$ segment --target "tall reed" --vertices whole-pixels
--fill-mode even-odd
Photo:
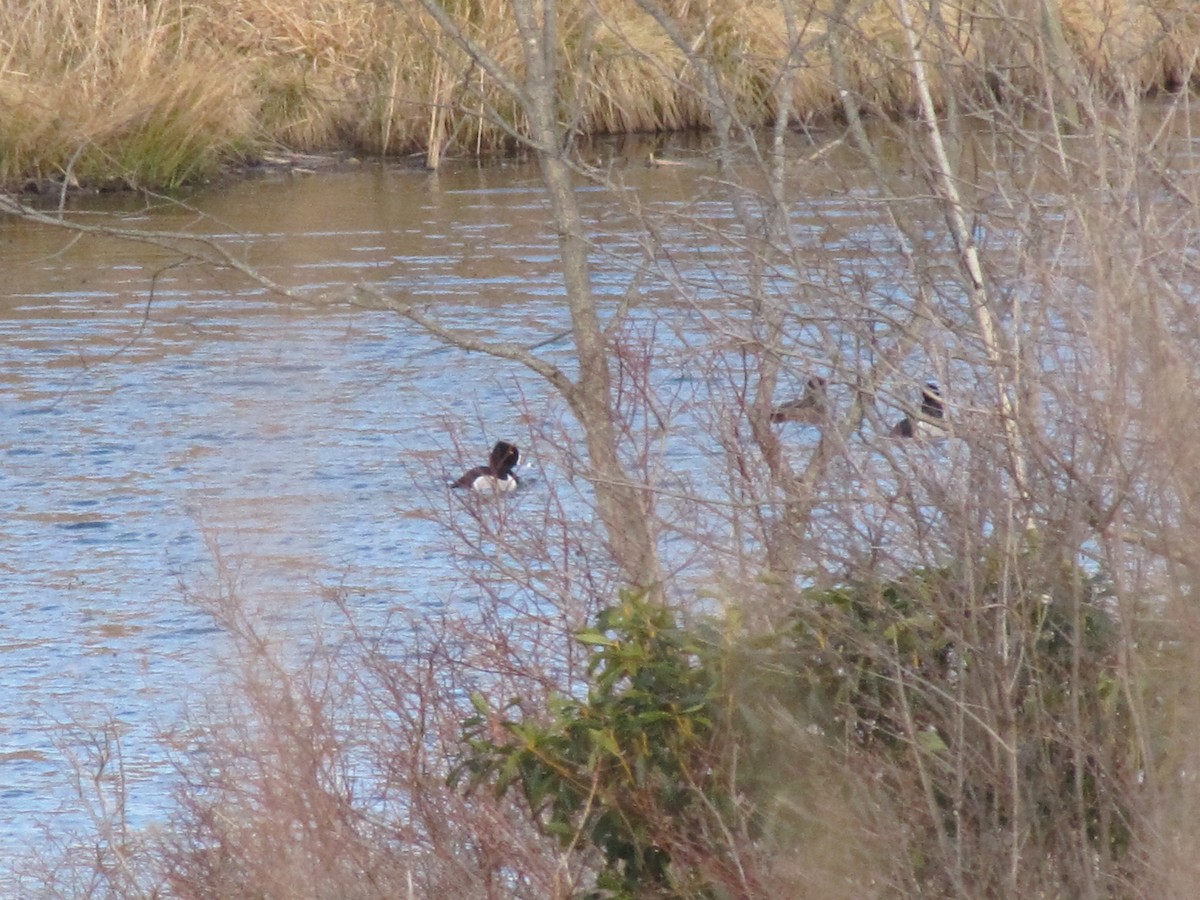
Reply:
[[[224,160],[279,145],[297,151],[344,150],[374,154],[485,154],[509,149],[523,122],[511,105],[450,42],[430,40],[430,24],[411,0],[384,4],[370,0],[47,0],[0,6],[0,185],[50,177],[157,187],[205,177]],[[840,36],[856,89],[879,114],[905,113],[913,104],[911,79],[881,50],[900,49],[900,31],[892,5],[882,0],[849,4],[812,0],[789,6],[763,0],[738,0],[727,4],[702,3],[677,12],[694,44],[717,69],[741,121],[768,123],[783,113],[802,121],[835,113],[837,97],[830,68],[830,22],[836,13],[855,23]],[[564,73],[580,130],[590,133],[669,130],[710,125],[691,62],[642,8],[630,0],[569,1],[562,6]],[[1070,0],[1061,4],[1061,24],[1072,70],[1121,92],[1140,93],[1191,84],[1200,36],[1200,13],[1188,1]],[[952,28],[928,33],[930,51],[949,63],[958,57],[992,73],[989,83],[973,84],[964,65],[960,82],[932,84],[938,103],[958,92],[1031,90],[1029,48],[1038,44],[1039,4],[1031,0],[969,1],[950,18]],[[505,3],[482,0],[471,8],[472,26],[499,61],[516,69],[518,46]],[[775,74],[787,53],[792,53],[789,109],[780,111]]]

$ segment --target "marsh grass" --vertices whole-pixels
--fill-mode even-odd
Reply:
[[[475,66],[446,40],[430,40],[430,23],[409,0],[385,4],[364,0],[209,0],[49,0],[35,4],[4,4],[0,16],[0,184],[69,179],[82,182],[161,186],[203,179],[227,159],[279,145],[305,152],[341,150],[379,154],[426,154],[433,164],[444,154],[486,154],[510,150],[524,123],[508,98],[481,79]],[[740,0],[727,4],[701,4],[676,11],[693,45],[715,67],[741,122],[766,124],[782,114],[804,121],[836,114],[837,94],[831,72],[829,38],[836,34],[843,47],[852,88],[880,115],[904,114],[913,107],[912,82],[899,64],[903,43],[892,4],[883,1],[844,4],[815,0],[790,8],[762,0]],[[566,4],[562,10],[565,96],[574,98],[571,115],[585,134],[672,130],[711,125],[690,60],[644,10],[629,0]],[[1145,3],[1075,0],[1062,4],[1063,35],[1073,54],[1070,69],[1120,95],[1190,85],[1200,40],[1200,14],[1185,0]],[[939,103],[956,91],[1003,90],[1011,96],[1034,89],[1037,5],[1024,0],[973,1],[942,17],[951,26],[927,32],[927,41],[956,82],[940,80],[932,86]],[[469,13],[473,30],[502,64],[519,73],[519,47],[504,3],[482,0]],[[790,109],[780,110],[777,86],[789,79]]]
[[[175,4],[120,3],[92,5],[47,4],[24,10],[7,6],[0,16],[8,42],[0,73],[0,99],[5,123],[0,139],[0,181],[57,176],[82,181],[120,180],[129,185],[172,185],[209,174],[226,154],[245,145],[254,118],[249,114],[246,71],[201,42],[195,33],[201,23],[185,15]]]

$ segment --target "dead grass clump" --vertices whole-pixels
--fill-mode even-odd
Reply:
[[[1067,0],[1063,4],[1064,29],[1083,66],[1091,77],[1112,90],[1124,89],[1138,94],[1162,85],[1168,65],[1163,58],[1170,32],[1164,31],[1160,12],[1143,3],[1125,2],[1100,2],[1096,0]]]
[[[380,142],[371,132],[368,112],[385,90],[397,89],[405,97],[407,85],[382,85],[375,73],[395,68],[394,61],[401,57],[418,72],[424,68],[428,50],[410,36],[402,15],[394,6],[358,0],[342,3],[312,0],[290,3],[221,0],[210,4],[198,4],[194,14],[203,19],[213,44],[250,67],[256,108],[256,125],[261,138],[310,152],[344,147],[373,149]],[[415,130],[398,135],[404,145],[410,143]]]
[[[254,123],[243,67],[209,51],[193,20],[171,4],[114,3],[110,4],[43,4],[31,9],[6,8],[0,15],[0,30],[8,36],[10,52],[0,65],[0,105],[3,127],[0,179],[7,181],[30,175],[47,178],[57,173],[81,180],[119,179],[134,185],[170,185],[209,173],[225,155],[249,144]]]
[[[198,61],[188,61],[174,67],[171,79],[129,84],[108,109],[108,115],[83,125],[92,135],[76,169],[82,179],[100,179],[114,170],[134,186],[176,185],[213,173],[225,157],[250,146],[253,124],[248,104],[236,102],[239,94],[244,100],[246,93],[215,60],[206,65]]]
[[[65,160],[62,156],[66,145],[55,123],[51,105],[40,95],[35,86],[10,79],[0,83],[0,109],[5,125],[0,130],[0,183],[12,183],[23,177],[36,176],[44,170],[60,171]],[[58,145],[58,158],[47,158],[46,149]]]
[[[174,183],[205,174],[223,156],[273,141],[306,151],[350,148],[381,153],[485,153],[509,149],[524,123],[515,107],[411,0],[385,4],[362,0],[165,2],[52,0],[32,6],[8,4],[0,13],[0,181],[65,172],[91,178],[118,176],[132,183]],[[781,102],[790,95],[789,117],[805,120],[837,110],[839,89],[849,89],[882,115],[908,114],[915,100],[896,8],[881,0],[845,5],[819,0],[790,9],[764,0],[678,6],[672,35],[633,0],[608,0],[601,4],[569,4],[561,10],[565,96],[582,131],[592,133],[683,129],[711,124],[694,60],[702,59],[718,75],[732,112],[748,125],[777,119]],[[1183,0],[1146,4],[1074,0],[1061,6],[1061,23],[1070,59],[1050,60],[1062,75],[1071,71],[1105,89],[1141,93],[1193,83],[1200,36],[1200,13]],[[918,21],[935,101],[998,90],[1007,97],[1038,98],[1039,48],[1047,45],[1036,3],[1006,0],[944,8],[917,4]],[[521,48],[506,4],[480,2],[456,11],[470,33],[506,70],[521,76]],[[840,42],[848,83],[834,84],[829,41]]]
[[[685,89],[682,82],[689,81],[687,58],[649,17],[637,14],[617,19],[608,9],[599,22],[585,14],[576,21],[568,41],[587,56],[572,55],[571,76],[578,86],[581,110],[587,113],[587,130],[599,133],[624,133],[686,128],[696,121],[698,113],[693,92]]]
[[[473,713],[472,691],[518,692],[536,705],[547,672],[524,669],[510,641],[522,642],[522,627],[491,610],[474,617],[449,612],[412,630],[414,623],[398,621],[383,629],[360,630],[349,606],[339,606],[345,617],[340,639],[328,641],[315,634],[306,651],[277,640],[246,602],[228,589],[202,602],[232,641],[223,689],[182,736],[178,766],[181,779],[172,824],[149,855],[173,897],[233,900],[255,897],[385,898],[440,897],[446,900],[561,896],[585,861],[561,860],[553,843],[538,835],[512,804],[483,793],[468,798],[448,784],[447,777],[459,749],[461,723]]]

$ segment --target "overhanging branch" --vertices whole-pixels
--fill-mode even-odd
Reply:
[[[434,336],[452,346],[470,352],[477,352],[519,363],[545,379],[571,403],[577,386],[561,369],[531,352],[529,348],[507,342],[486,341],[460,330],[446,327],[411,304],[397,299],[370,285],[360,284],[354,287],[355,294],[366,301],[359,305],[391,311],[412,322]]]

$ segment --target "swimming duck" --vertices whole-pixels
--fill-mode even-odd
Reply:
[[[514,471],[520,460],[520,451],[515,444],[505,441],[497,441],[490,454],[488,465],[472,468],[451,484],[451,488],[461,488],[478,491],[508,492],[516,489],[520,481]]]
[[[922,390],[920,412],[918,416],[907,415],[890,430],[893,437],[914,438],[930,438],[944,435],[944,403],[939,385],[935,382],[927,382]]]
[[[807,380],[804,391],[801,397],[787,401],[774,409],[771,414],[771,421],[776,423],[785,422],[801,422],[809,424],[818,424],[825,421],[827,415],[826,394],[827,382],[825,378],[818,376],[812,376]]]

